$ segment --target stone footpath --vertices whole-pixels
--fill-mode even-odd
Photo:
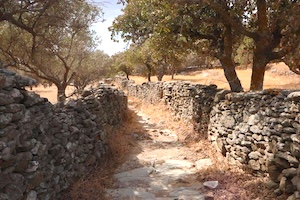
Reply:
[[[197,178],[196,171],[212,164],[211,159],[205,159],[197,160],[195,153],[178,141],[177,135],[168,130],[163,127],[163,122],[158,124],[152,124],[151,119],[141,113],[137,112],[137,114],[140,118],[139,122],[143,125],[144,133],[132,133],[133,139],[137,140],[138,144],[133,152],[122,166],[119,167],[116,174],[114,174],[114,183],[113,188],[107,190],[107,199],[120,200],[134,200],[139,199],[146,200],[202,200],[207,199],[203,193],[203,189],[204,185],[212,188],[217,187],[218,183],[213,181],[201,183],[195,179]]]

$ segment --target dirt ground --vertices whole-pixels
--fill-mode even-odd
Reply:
[[[57,103],[57,87],[55,85],[44,87],[43,85],[33,86],[32,90],[29,88],[25,88],[29,91],[33,91],[38,94],[42,97],[47,98],[50,102],[54,104]],[[73,87],[69,86],[68,88],[67,86],[66,94],[68,95],[73,93],[74,89]]]
[[[265,74],[264,85],[264,89],[276,88],[277,89],[300,89],[300,76],[290,71],[288,67],[283,63],[279,63],[277,64],[273,64],[269,66]],[[207,85],[212,84],[216,84],[220,88],[229,89],[229,85],[225,78],[224,74],[223,69],[208,69],[206,70],[198,71],[187,74],[183,74],[175,75],[175,79],[173,81],[189,81],[193,83],[197,83]],[[237,69],[236,71],[244,89],[247,91],[250,87],[251,73],[252,73],[251,69]],[[135,80],[136,83],[140,84],[146,81],[144,77],[131,76],[130,79]],[[171,76],[164,76],[162,81],[172,81]],[[153,81],[157,81],[157,79],[154,75],[151,79]]]

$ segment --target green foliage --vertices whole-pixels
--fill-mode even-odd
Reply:
[[[81,91],[87,86],[92,83],[101,79],[109,76],[109,70],[112,63],[112,60],[110,56],[106,54],[102,51],[97,50],[89,53],[87,58],[83,60],[82,65],[82,67],[76,69],[76,73],[72,81],[73,85],[76,87],[79,92]]]
[[[125,74],[128,79],[129,79],[129,75],[131,75],[133,71],[133,65],[135,57],[134,52],[132,49],[130,49],[124,52],[120,53],[119,53],[113,56],[113,66],[115,73],[121,72]]]
[[[210,54],[224,60],[226,50],[226,54],[232,54],[231,45],[232,41],[227,39],[226,43],[224,38],[226,30],[220,23],[212,24],[210,23],[214,20],[219,20],[219,16],[217,16],[215,11],[207,6],[202,4],[182,5],[175,2],[165,1],[157,1],[152,2],[139,0],[129,1],[124,11],[124,15],[118,17],[115,22],[112,28],[112,36],[120,32],[125,39],[129,39],[138,44],[147,42],[152,50],[152,58],[158,69],[159,75],[159,79],[164,72],[166,67],[171,66],[172,75],[176,69],[176,65],[181,62],[180,60],[191,51],[206,50],[205,54]],[[147,31],[131,31],[134,30],[142,30],[140,29],[147,26]],[[146,10],[145,14],[141,16],[141,10]],[[230,27],[229,26],[227,33],[232,34]],[[134,5],[138,1],[139,9]],[[235,77],[231,77],[232,80],[237,78]],[[131,27],[127,27],[129,23]],[[147,20],[144,19],[146,15]],[[198,47],[204,45],[200,48]],[[240,88],[236,90],[241,90]]]
[[[8,11],[14,8],[16,12],[6,13],[9,17],[3,19],[0,14],[0,32],[1,42],[0,40],[1,59],[7,66],[11,66],[45,80],[56,85],[58,89],[58,97],[62,97],[61,100],[64,100],[66,87],[74,80],[75,74],[79,75],[89,71],[80,70],[85,67],[89,68],[87,60],[91,57],[90,55],[94,50],[96,42],[89,28],[92,23],[96,21],[101,11],[95,6],[86,1],[78,0],[71,1],[67,0],[42,1],[19,1],[15,4],[11,2],[4,5]]]
[[[251,89],[255,90],[262,89],[264,72],[267,63],[274,61],[279,61],[284,60],[291,65],[290,68],[295,72],[299,71],[299,56],[295,51],[299,50],[300,39],[299,35],[300,11],[299,3],[294,0],[269,1],[263,0],[259,1],[247,0],[236,1],[228,0],[221,1],[217,0],[205,0],[201,1],[191,0],[160,0],[147,1],[145,0],[128,0],[124,10],[124,14],[118,17],[111,28],[112,33],[112,37],[120,33],[125,40],[130,40],[138,44],[144,43],[150,40],[151,47],[156,58],[162,58],[188,52],[188,50],[203,50],[208,54],[217,58],[221,61],[227,79],[231,87],[235,91],[242,91],[239,81],[233,83],[233,80],[238,80],[234,68],[234,53],[237,47],[237,61],[243,64],[248,63],[251,58],[251,53],[243,56],[244,50],[250,53],[253,48],[252,64],[253,63],[253,73],[251,83]]]
[[[190,53],[185,57],[183,62],[184,66],[188,67],[189,66],[197,66],[199,68],[212,68],[213,66],[214,60],[213,56],[212,58],[209,54],[202,53],[204,52],[198,52],[194,51]]]

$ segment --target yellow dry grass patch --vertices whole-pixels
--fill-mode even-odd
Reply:
[[[43,85],[39,84],[38,86],[34,86],[32,89],[32,91],[33,91],[38,94],[42,97],[47,98],[49,101],[50,102],[54,104],[57,103],[57,87],[54,85],[49,86],[45,87]],[[74,92],[75,88],[71,86],[68,86],[66,90],[66,95],[68,96]],[[28,86],[28,88],[25,88],[29,91],[31,91],[31,90]]]
[[[284,75],[285,73],[290,72],[289,68],[283,63],[279,63],[275,65],[272,65],[271,69],[267,70],[265,74],[264,83],[264,89],[269,89],[273,88],[280,89],[300,89],[300,76],[296,74],[292,75]],[[209,69],[195,72],[184,75],[175,75],[175,78],[172,80],[170,75],[164,76],[162,81],[189,81],[193,83],[204,84],[204,85],[215,84],[220,88],[225,89],[230,89],[227,81],[224,75],[223,69]],[[241,82],[241,83],[245,90],[249,90],[250,86],[251,77],[252,69],[237,69],[237,74]],[[139,76],[130,76],[130,79],[134,80],[138,84],[148,81],[144,78]],[[151,81],[156,82],[157,78],[155,76],[151,76]],[[275,69],[278,73],[273,73]]]

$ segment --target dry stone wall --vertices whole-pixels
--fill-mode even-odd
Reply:
[[[300,198],[300,168],[299,164],[300,156],[300,91],[290,91],[268,90],[258,92],[234,93],[224,90],[219,90],[214,86],[193,85],[188,83],[179,82],[169,83],[145,83],[142,85],[138,85],[121,77],[117,77],[116,81],[119,86],[128,91],[128,94],[141,98],[153,103],[163,101],[173,113],[177,117],[194,124],[197,131],[206,134],[208,138],[216,148],[220,150],[225,157],[233,164],[249,166],[253,170],[259,172],[267,172],[276,187],[274,191],[278,195],[284,193],[291,194],[290,199]]]
[[[0,200],[23,199],[31,200],[40,199],[58,199],[61,191],[67,188],[77,179],[86,173],[93,167],[102,162],[109,149],[106,141],[107,137],[115,127],[121,125],[127,110],[127,97],[121,92],[108,86],[102,85],[95,89],[84,92],[83,97],[77,100],[72,100],[63,105],[52,105],[47,99],[39,97],[36,93],[26,91],[24,87],[36,83],[31,79],[22,77],[3,69],[0,69]]]
[[[274,191],[279,194],[283,193],[294,194],[292,198],[299,197],[300,185],[300,170],[299,166],[300,150],[300,92],[290,91],[277,91],[265,90],[267,91],[243,93],[231,93],[226,95],[215,104],[211,112],[209,130],[208,132],[209,138],[231,163],[247,165],[256,171],[268,172],[271,179],[277,184],[278,188]]]
[[[137,97],[151,103],[155,103],[162,102],[171,110],[175,118],[180,119],[188,123],[192,123],[196,131],[203,134],[207,132],[208,125],[209,121],[209,114],[213,104],[215,94],[218,92],[216,85],[211,85],[207,86],[198,84],[193,84],[186,82],[155,82],[157,83],[150,82],[144,83],[140,85],[135,84],[133,81],[129,81],[122,77],[119,76],[115,78],[116,83],[124,90],[128,90],[128,95]]]

